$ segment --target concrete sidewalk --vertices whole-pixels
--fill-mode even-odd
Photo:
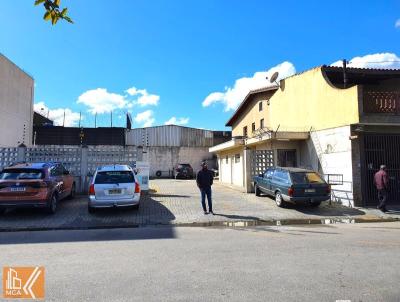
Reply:
[[[292,206],[288,208],[278,208],[272,199],[266,196],[257,197],[253,194],[246,194],[216,183],[213,187],[213,201],[215,215],[204,215],[201,207],[199,191],[194,180],[184,180],[163,179],[151,181],[151,189],[149,193],[142,195],[140,210],[119,209],[99,210],[94,215],[87,213],[87,197],[82,196],[75,199],[60,202],[57,213],[53,215],[48,215],[39,210],[29,210],[9,211],[5,214],[0,216],[0,231],[40,230],[133,227],[152,225],[200,226],[215,225],[241,226],[248,225],[313,224],[343,222],[347,223],[358,222],[390,221],[400,219],[400,211],[395,211],[385,214],[375,209],[353,208],[344,207],[336,204],[330,205],[326,203],[317,208],[313,208],[306,206]]]

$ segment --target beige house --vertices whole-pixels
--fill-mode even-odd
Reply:
[[[327,180],[332,183],[333,199],[345,205],[372,205],[377,203],[372,179],[380,164],[387,164],[394,185],[399,186],[399,190],[391,192],[391,202],[400,202],[400,155],[396,150],[400,150],[400,70],[383,70],[348,68],[321,66],[281,80],[278,86],[269,87],[249,92],[243,101],[225,125],[232,127],[232,141],[212,147],[210,151],[217,154],[221,182],[238,188],[247,192],[253,192],[252,176],[262,173],[270,166],[292,166],[313,169],[324,175]]]
[[[1,131],[0,140],[0,147],[15,147],[24,143],[27,147],[31,145],[33,124],[33,108],[34,82],[33,78],[16,65],[0,53],[0,102],[1,106],[0,115],[0,127]]]

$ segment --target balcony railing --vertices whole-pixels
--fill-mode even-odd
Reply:
[[[386,113],[400,115],[400,91],[364,91],[363,97],[363,101],[364,113]]]

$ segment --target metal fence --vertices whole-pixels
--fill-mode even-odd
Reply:
[[[86,147],[76,146],[42,146],[31,148],[22,147],[14,148],[0,148],[0,170],[17,162],[61,162],[70,172],[74,176],[77,187],[77,192],[86,194],[89,181],[95,170],[99,166],[111,164],[126,164],[133,165],[137,161],[142,161],[142,148],[138,148],[133,146],[126,147],[120,146],[90,146]]]

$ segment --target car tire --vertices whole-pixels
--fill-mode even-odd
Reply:
[[[56,194],[53,194],[50,199],[47,206],[46,211],[47,213],[52,215],[56,213],[58,200]]]
[[[156,175],[157,177],[161,177],[162,173],[159,169],[157,172],[156,170]]]
[[[321,202],[313,202],[309,205],[312,207],[316,207],[315,208],[320,206]]]
[[[95,212],[95,208],[90,206],[88,206],[88,210],[89,214],[94,214]]]
[[[260,196],[261,192],[256,183],[255,185],[255,196]]]
[[[282,208],[285,207],[285,203],[282,196],[281,192],[277,191],[275,194],[275,202],[277,206]]]
[[[76,187],[74,182],[71,188],[71,192],[69,196],[68,195],[68,199],[74,199],[76,194]]]

